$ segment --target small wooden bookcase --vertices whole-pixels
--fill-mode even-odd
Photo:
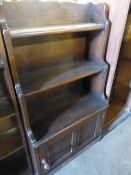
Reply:
[[[58,167],[86,146],[97,141],[100,137],[105,113],[108,106],[108,101],[104,94],[108,70],[108,67],[105,60],[106,49],[108,40],[110,24],[108,20],[108,7],[104,4],[95,5],[90,3],[84,5],[73,3],[45,2],[35,1],[29,2],[25,1],[19,1],[10,3],[4,2],[3,7],[5,21],[1,24],[3,39],[5,45],[12,76],[22,118],[28,143],[35,174],[39,175],[51,173]]]

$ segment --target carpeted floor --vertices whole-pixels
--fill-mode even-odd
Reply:
[[[121,124],[115,129],[103,138],[102,141],[97,143],[93,146],[84,152],[79,156],[68,164],[58,171],[55,175],[131,175],[131,117],[130,117]]]

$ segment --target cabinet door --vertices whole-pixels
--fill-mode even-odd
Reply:
[[[43,174],[49,173],[50,171],[54,169],[63,162],[71,156],[78,151],[83,147],[87,145],[99,137],[102,125],[103,119],[103,112],[101,112],[81,122],[76,124],[73,128],[74,129],[67,129],[69,130],[65,132],[64,130],[61,134],[61,135],[55,137],[49,140],[41,146],[39,150],[40,160],[41,169]]]
[[[101,113],[99,113],[91,117],[82,123],[81,124],[78,130],[78,136],[77,147],[78,149],[90,143],[94,140],[99,137],[100,134],[103,121],[103,112]]]
[[[60,136],[55,137],[49,141],[43,146],[40,149],[40,161],[42,172],[46,173],[53,169],[69,157],[74,151],[74,133],[72,132],[67,132],[69,133],[65,133]]]

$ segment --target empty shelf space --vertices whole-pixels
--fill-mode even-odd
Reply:
[[[64,94],[58,97],[52,98],[46,103],[47,104],[42,103],[37,106],[33,106],[30,110],[29,112],[31,117],[38,119],[32,124],[32,129],[35,136],[37,140],[42,139],[46,140],[52,137],[61,131],[69,127],[70,127],[78,122],[87,118],[91,115],[95,114],[101,111],[107,107],[107,104],[102,98],[96,97],[93,95],[85,95],[85,93],[67,93],[69,94]]]
[[[39,71],[31,74],[30,75],[26,74],[21,78],[23,82],[23,84],[22,88],[26,96],[34,95],[35,94],[41,92],[45,90],[50,90],[48,89],[54,88],[58,86],[63,85],[70,82],[78,80],[82,78],[96,74],[102,71],[103,70],[103,66],[99,64],[94,63],[89,61],[73,62],[70,61],[69,63],[65,63],[57,64],[58,65],[42,68],[44,69]]]
[[[17,128],[12,128],[12,129],[5,131],[7,132],[0,133],[0,160],[5,158],[11,155],[15,152],[19,150],[23,147],[22,142],[22,140],[19,129]]]
[[[78,24],[74,24],[58,25],[46,26],[30,28],[22,28],[10,29],[10,33],[13,38],[22,37],[36,36],[41,35],[46,35],[55,34],[74,32],[90,31],[101,30],[104,28],[104,24],[92,23],[82,23]]]
[[[10,117],[14,115],[13,111],[14,112],[13,110],[12,103],[10,99],[11,98],[6,97],[2,97],[1,99],[0,97],[0,119],[4,117]]]
[[[26,158],[26,154],[24,148],[22,148],[18,150],[11,155],[7,157],[1,161],[0,162],[0,171],[2,175],[8,175],[12,174],[17,175],[27,175],[31,174],[31,173],[28,166]]]

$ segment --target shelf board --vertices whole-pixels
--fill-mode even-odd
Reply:
[[[18,125],[16,118],[15,113],[12,113],[12,114],[5,116],[1,118],[0,119],[0,134],[7,131],[8,130],[12,129],[13,128],[17,125]]]
[[[24,148],[24,146],[22,146],[18,147],[17,149],[15,149],[7,154],[1,157],[0,160],[6,159],[7,157],[11,156]]]
[[[0,122],[4,120],[6,120],[15,116],[15,113],[11,113],[2,117],[0,117]]]
[[[104,28],[104,24],[92,23],[82,23],[78,24],[74,24],[60,25],[44,26],[40,27],[28,28],[24,28],[10,29],[10,31],[11,37],[15,38],[22,37],[26,37],[42,35],[61,34],[60,33],[78,32],[89,31],[102,30]]]
[[[31,76],[25,75],[23,76],[26,77],[26,81],[23,87],[23,90],[26,96],[30,96],[49,89],[54,88],[58,86],[63,85],[67,83],[75,81],[80,79],[86,77],[96,74],[102,71],[103,70],[103,66],[99,64],[94,63],[89,61],[85,61],[81,62],[73,62],[58,64],[55,66],[44,68],[42,71],[31,74]],[[22,78],[23,80],[25,79],[23,78]]]
[[[101,111],[107,107],[107,103],[101,98],[100,97],[96,97],[93,95],[89,95],[77,94],[73,94],[69,93],[71,94],[65,94],[64,93],[62,97],[57,97],[48,101],[48,104],[44,105],[42,103],[37,106],[33,106],[32,110],[30,110],[30,116],[34,118],[34,117],[41,116],[41,120],[40,118],[33,124],[32,125],[32,129],[36,138],[39,142],[40,144],[41,140],[45,141],[51,138],[59,133],[64,130],[65,130],[70,127],[70,128],[78,122],[84,120],[92,115],[97,113]]]
[[[0,98],[0,119],[4,118],[5,117],[12,117],[10,116],[14,115],[14,111],[12,106],[11,101],[9,97],[4,97]]]
[[[0,134],[0,160],[4,159],[9,156],[13,154],[17,151],[23,148],[22,141],[22,140],[19,129],[17,128],[13,128],[5,132]]]

